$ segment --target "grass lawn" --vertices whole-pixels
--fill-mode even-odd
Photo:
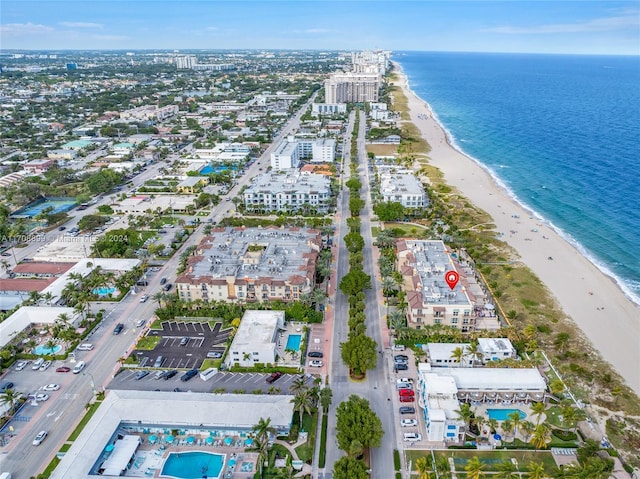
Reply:
[[[158,336],[144,336],[137,342],[136,348],[140,350],[153,350],[161,340],[162,338]]]
[[[533,461],[543,463],[546,471],[550,473],[556,469],[555,462],[550,451],[499,450],[489,451],[465,450],[449,450],[434,451],[435,457],[453,457],[455,465],[457,471],[464,473],[464,467],[468,460],[473,457],[478,457],[481,461],[487,465],[485,471],[496,471],[497,464],[515,458],[517,461],[521,470],[525,469],[527,464]],[[416,470],[415,465],[417,459],[423,456],[430,456],[430,452],[411,450],[406,452],[407,461],[412,461],[412,470]]]
[[[398,156],[398,145],[388,144],[366,144],[366,152],[371,152],[377,156]]]
[[[386,230],[393,229],[399,229],[403,230],[404,234],[409,236],[414,235],[420,235],[426,231],[425,227],[413,224],[408,223],[386,222],[385,221],[384,226]]]
[[[312,460],[314,452],[315,444],[316,426],[318,418],[318,413],[316,412],[312,415],[305,414],[303,418],[303,430],[308,432],[307,442],[299,446],[295,449],[299,459],[305,462]]]

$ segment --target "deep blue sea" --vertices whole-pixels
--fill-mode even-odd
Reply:
[[[615,278],[628,296],[640,304],[640,57],[467,53],[395,52],[393,60],[399,62],[407,75],[411,89],[430,105],[455,146],[485,166],[518,201],[552,225],[606,273]]]

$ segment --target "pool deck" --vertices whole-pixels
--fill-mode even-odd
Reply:
[[[160,475],[164,462],[170,453],[198,451],[226,455],[225,466],[218,477],[228,479],[241,479],[252,478],[256,470],[257,454],[252,452],[244,452],[244,447],[206,445],[204,436],[197,438],[194,444],[187,445],[185,439],[178,439],[174,441],[179,445],[162,445],[158,443],[151,444],[146,436],[142,436],[145,440],[136,452],[134,463],[129,470],[125,473],[124,477],[170,477]],[[233,454],[238,462],[232,472],[226,465]],[[251,471],[241,472],[241,465],[248,462],[253,464]],[[219,437],[216,442],[220,441]]]

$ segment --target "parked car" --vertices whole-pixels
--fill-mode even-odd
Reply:
[[[223,354],[223,353],[216,351],[209,351],[207,354],[207,358],[211,358],[216,359],[222,358]]]
[[[135,375],[135,380],[140,380],[150,374],[149,371],[145,370],[140,370],[142,371],[138,371]]]
[[[410,383],[398,383],[396,386],[397,390],[412,390],[413,388],[412,384]]]
[[[408,370],[408,365],[406,364],[395,364],[395,370],[398,371],[404,371]]]
[[[154,379],[158,380],[163,377],[166,373],[168,371],[162,370],[158,370],[154,375]]]
[[[401,406],[399,409],[400,414],[415,414],[415,408],[410,406]]]
[[[180,346],[186,346],[188,344],[189,340],[189,338],[187,337],[182,337],[180,342]]]
[[[44,391],[56,391],[60,389],[60,386],[57,384],[48,384],[42,387],[43,392]]]
[[[408,402],[414,402],[415,398],[413,395],[411,396],[401,396],[400,395],[399,400],[401,403]]]
[[[307,355],[308,357],[317,358],[323,358],[323,353],[319,351],[310,351]]]
[[[12,389],[14,385],[15,384],[9,381],[8,381],[6,382],[0,383],[0,393],[2,393],[6,392],[7,389]]]
[[[52,363],[52,361],[50,360],[45,360],[47,361],[43,362],[39,369],[39,371],[44,371],[50,367]]]
[[[170,379],[179,373],[178,372],[177,370],[169,370],[164,374],[163,379],[166,380]]]
[[[395,355],[394,357],[394,361],[408,361],[409,359],[407,355]]]
[[[40,367],[44,362],[45,361],[44,358],[38,358],[37,361],[36,359],[32,365],[32,370],[38,370]]]
[[[61,366],[56,369],[56,372],[66,373],[71,371],[71,368],[66,366]]]
[[[323,361],[321,360],[312,360],[309,362],[309,366],[312,367],[322,367],[323,363]]]
[[[401,427],[413,427],[418,425],[418,423],[416,419],[402,419],[401,422]]]
[[[20,371],[22,370],[28,365],[29,361],[23,360],[17,362],[15,368],[16,371]]]
[[[282,373],[280,372],[275,372],[266,378],[266,382],[271,384],[272,383],[278,380],[282,375]]]
[[[405,346],[400,344],[394,344],[393,348],[391,348],[395,351],[405,351]]]
[[[180,380],[184,382],[188,381],[194,377],[198,374],[198,370],[196,369],[191,369],[184,373],[180,378]]]
[[[120,323],[118,323],[114,329],[113,334],[116,335],[120,334],[124,328],[124,324]]]
[[[411,389],[400,389],[398,392],[399,396],[414,396],[414,391]]]
[[[403,436],[404,441],[420,441],[422,438],[421,434],[413,432],[409,433],[404,433]]]
[[[47,432],[43,430],[36,435],[32,443],[34,446],[38,446],[45,440],[47,436]]]
[[[397,384],[401,384],[406,383],[412,384],[413,383],[413,379],[404,377],[402,378],[398,378],[397,380]]]

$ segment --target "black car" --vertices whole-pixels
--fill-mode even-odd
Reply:
[[[167,281],[168,280],[164,277],[162,278],[161,279],[159,284],[161,285],[164,285]]]
[[[198,374],[198,370],[196,369],[191,369],[184,373],[180,378],[180,380],[184,382],[188,381],[194,377]]]
[[[14,385],[12,382],[8,381],[6,382],[0,383],[0,393],[5,393],[7,389],[12,389]]]
[[[399,408],[400,415],[401,414],[415,414],[415,408],[413,407],[407,406],[403,406]]]
[[[395,370],[398,371],[404,370],[408,370],[408,365],[406,364],[400,363],[396,363],[395,366]]]
[[[164,380],[172,379],[171,378],[178,374],[178,371],[176,370],[169,370],[164,373],[162,377],[163,377]]]
[[[282,373],[280,372],[275,372],[266,378],[266,382],[271,384],[272,383],[279,379],[282,375]]]
[[[169,291],[172,287],[172,284],[170,283],[166,283],[168,284],[165,284],[163,288],[165,291]]]
[[[323,358],[323,353],[318,351],[312,351],[307,354],[308,357],[317,358]]]
[[[118,323],[114,329],[113,334],[116,335],[120,334],[124,328],[124,324],[120,323]]]
[[[406,361],[405,362],[409,360],[408,356],[404,355],[395,355],[394,357],[394,361],[398,362],[402,361]]]

